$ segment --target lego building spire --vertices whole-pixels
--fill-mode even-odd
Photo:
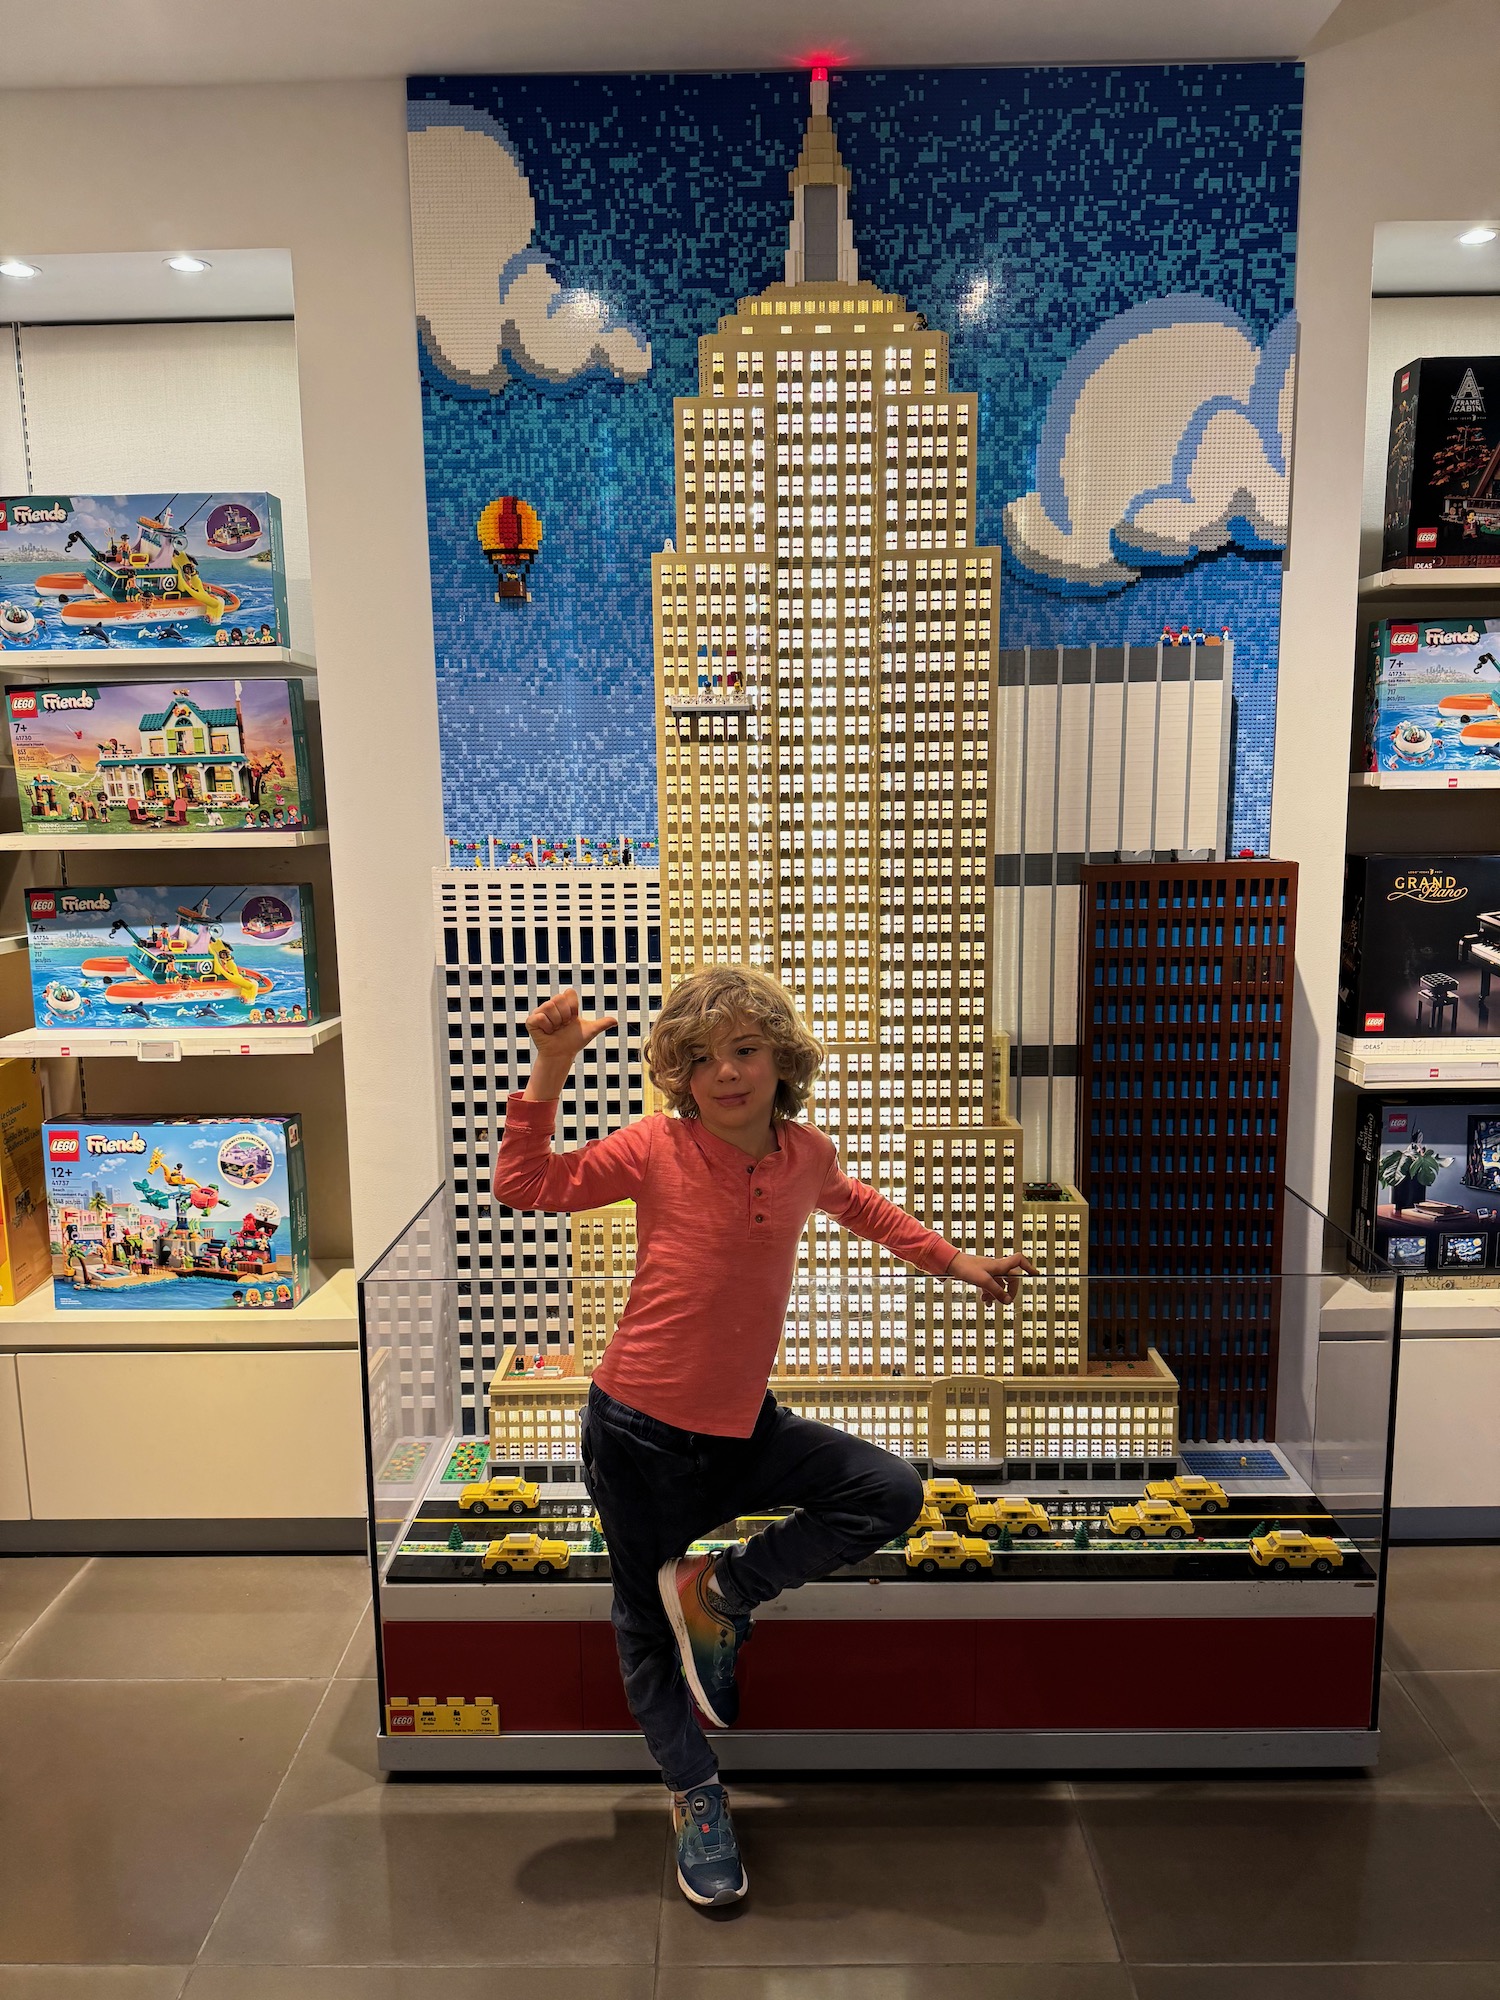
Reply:
[[[821,67],[814,70],[811,82],[811,106],[798,163],[788,178],[794,205],[786,263],[787,284],[819,282],[858,283],[858,260],[847,210],[850,176],[841,159],[828,110],[828,72]]]

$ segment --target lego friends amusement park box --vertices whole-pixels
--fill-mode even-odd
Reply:
[[[38,888],[27,891],[27,927],[35,1022],[38,1027],[104,1028],[134,1024],[168,1027],[223,1024],[266,1026],[317,1020],[319,1007],[311,889],[308,885],[216,886]]]
[[[24,831],[41,836],[190,828],[242,832],[305,828],[312,823],[311,789],[301,684],[296,680],[248,679],[12,687],[6,698]]]
[[[180,645],[288,645],[289,633],[279,500],[266,493],[157,493],[132,495],[0,497],[0,650],[160,649]]]
[[[264,1117],[242,1120],[187,1118],[151,1121],[69,1119],[49,1121],[43,1130],[54,1301],[60,1310],[288,1310],[310,1291],[306,1186],[299,1117]]]

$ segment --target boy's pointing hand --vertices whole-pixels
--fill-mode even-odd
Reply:
[[[1034,1265],[1024,1256],[1014,1255],[999,1259],[983,1258],[960,1252],[948,1267],[943,1276],[974,1285],[985,1297],[996,1303],[1011,1303],[1019,1295],[1022,1274],[1039,1275]]]
[[[587,1018],[582,1016],[578,992],[570,987],[546,1000],[526,1018],[526,1027],[540,1057],[568,1065],[597,1036],[619,1024],[614,1016]]]

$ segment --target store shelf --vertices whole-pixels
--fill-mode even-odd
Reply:
[[[0,1352],[207,1348],[262,1349],[354,1345],[357,1339],[358,1311],[353,1265],[318,1266],[312,1266],[313,1288],[308,1298],[291,1310],[186,1310],[143,1308],[58,1310],[51,1281],[14,1306],[0,1308]]]
[[[1361,599],[1380,598],[1394,594],[1427,596],[1444,599],[1484,592],[1500,592],[1500,565],[1482,568],[1417,570],[1408,569],[1388,570],[1360,577],[1358,589]]]
[[[305,1055],[341,1035],[341,1017],[334,1015],[313,1022],[281,1026],[210,1026],[169,1030],[143,1027],[139,1032],[118,1027],[74,1030],[25,1029],[0,1038],[0,1058],[123,1058],[146,1062],[175,1062],[192,1057],[239,1057]]]
[[[1500,1083],[1500,1037],[1435,1037],[1429,1040],[1398,1038],[1354,1038],[1342,1034],[1336,1040],[1335,1069],[1337,1075],[1360,1088],[1457,1088],[1478,1083]]]
[[[1500,1338],[1500,1286],[1489,1284],[1469,1286],[1429,1286],[1408,1276],[1403,1290],[1402,1339]],[[1366,1284],[1352,1277],[1334,1289],[1321,1308],[1320,1331],[1324,1337],[1380,1336],[1388,1330],[1389,1314],[1382,1298],[1372,1294]]]
[[[1350,777],[1351,790],[1372,789],[1387,791],[1473,791],[1500,789],[1500,769],[1493,771],[1442,772],[1438,771],[1387,772],[1354,772]]]
[[[115,679],[152,679],[172,676],[182,667],[213,668],[243,677],[316,675],[314,657],[287,647],[236,647],[211,645],[154,649],[117,647],[78,650],[57,648],[13,649],[0,653],[0,676],[23,683],[36,678],[84,683]]]
[[[0,936],[0,956],[29,949],[29,941],[27,936],[23,934]]]
[[[121,851],[298,848],[327,845],[329,832],[322,828],[236,832],[192,829],[89,834],[35,835],[23,832],[0,833],[0,852],[41,852],[70,850]]]

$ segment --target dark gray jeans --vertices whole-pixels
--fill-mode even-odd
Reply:
[[[657,1571],[695,1539],[740,1516],[782,1507],[797,1510],[751,1538],[721,1566],[720,1580],[729,1609],[741,1614],[840,1565],[862,1559],[909,1527],[922,1506],[922,1482],[912,1466],[869,1442],[789,1413],[768,1392],[751,1437],[743,1439],[687,1432],[620,1404],[595,1385],[590,1388],[582,1441],[584,1475],[608,1545],[613,1581],[613,1621],[627,1701],[668,1786],[681,1791],[716,1777],[717,1761],[699,1725],[658,1589]]]

